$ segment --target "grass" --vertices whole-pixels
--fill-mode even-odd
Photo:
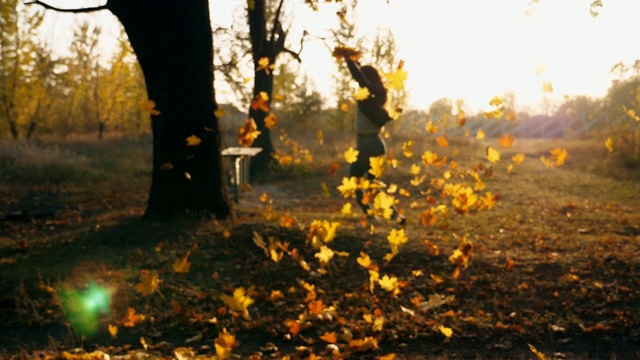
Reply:
[[[294,138],[313,154],[313,163],[295,164],[272,177],[252,184],[253,191],[243,193],[232,220],[222,222],[165,224],[142,221],[149,178],[150,139],[119,137],[100,142],[91,140],[33,145],[0,143],[1,178],[0,215],[14,209],[52,209],[25,221],[3,221],[0,230],[0,323],[1,354],[9,358],[29,358],[43,353],[63,358],[63,352],[81,348],[84,354],[97,350],[116,356],[170,357],[187,350],[200,355],[215,355],[214,341],[225,328],[240,344],[231,351],[241,357],[306,358],[313,354],[332,358],[331,348],[321,337],[334,331],[338,336],[336,347],[347,358],[376,358],[393,353],[399,358],[432,359],[534,359],[529,343],[552,359],[620,359],[639,357],[640,311],[635,303],[640,293],[640,208],[640,187],[636,173],[618,165],[599,142],[582,140],[552,141],[516,139],[514,147],[501,150],[502,160],[493,167],[494,178],[483,177],[487,190],[500,196],[494,209],[466,215],[452,214],[446,225],[423,226],[419,215],[428,207],[419,191],[410,185],[409,163],[419,163],[422,152],[429,149],[456,161],[463,170],[484,162],[485,146],[500,147],[493,141],[452,141],[449,149],[439,149],[423,139],[414,139],[413,159],[404,159],[401,146],[410,136],[387,139],[388,148],[403,164],[386,170],[383,181],[410,190],[411,198],[400,197],[399,206],[408,217],[406,229],[409,241],[389,263],[384,262],[391,226],[384,221],[362,228],[360,215],[346,216],[339,213],[345,201],[336,189],[348,171],[341,157],[353,139],[330,133],[323,145]],[[346,257],[335,256],[322,276],[315,250],[306,243],[311,223],[319,218],[340,223],[330,248],[350,254]],[[69,294],[86,293],[92,283],[110,289],[110,306],[95,314],[81,313]],[[370,293],[369,272],[354,261],[362,252],[367,253],[382,275],[394,276],[401,282],[397,296],[378,288]],[[247,316],[233,311],[220,299],[243,286],[255,302],[247,308]],[[288,243],[288,253],[278,262],[271,261],[253,240],[256,232],[268,242]],[[448,258],[464,239],[474,244],[470,264],[455,277],[456,267]],[[161,282],[156,292],[146,297],[135,291],[142,270],[158,271]],[[565,166],[547,169],[538,158],[557,146],[570,152]],[[175,273],[173,263],[189,251],[190,272]],[[380,349],[365,351],[347,339],[374,339]],[[453,300],[431,309],[424,305],[435,295],[453,296]],[[130,307],[146,317],[130,327],[124,325]],[[312,293],[329,308],[309,315]],[[526,153],[526,160],[507,173],[506,168],[515,153]],[[384,317],[383,329],[377,332],[366,319]],[[301,332],[292,337],[291,321],[300,320]],[[444,169],[428,169],[429,177],[440,177]],[[438,330],[441,325],[454,331],[449,339]],[[334,161],[341,164],[332,176],[326,171]],[[265,192],[271,201],[271,212],[260,198]],[[108,325],[118,326],[118,336],[109,335]],[[299,265],[302,258],[312,267],[308,272]],[[95,330],[83,333],[83,322]],[[314,284],[313,293],[302,284]]]

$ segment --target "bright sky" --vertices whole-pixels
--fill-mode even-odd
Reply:
[[[428,108],[433,101],[441,98],[464,99],[471,110],[488,109],[488,102],[493,96],[515,91],[517,109],[530,109],[543,103],[542,82],[550,81],[554,86],[553,98],[560,99],[565,95],[603,96],[611,83],[610,67],[621,61],[631,64],[640,57],[640,46],[632,40],[640,31],[640,22],[636,19],[640,11],[640,0],[606,0],[598,18],[592,18],[589,13],[590,0],[540,0],[538,5],[529,6],[530,0],[388,0],[360,0],[358,18],[360,34],[373,37],[377,28],[390,28],[394,30],[399,49],[398,58],[405,60],[405,68],[408,72],[409,108]],[[302,69],[313,79],[319,91],[328,96],[332,93],[331,76],[337,69],[329,50],[320,40],[304,44]],[[291,47],[297,51],[299,44],[295,38],[305,30],[317,36],[329,36],[328,28],[336,24],[336,7],[321,1],[320,12],[314,13],[304,6],[295,9],[295,27],[290,29]],[[227,24],[237,14],[233,10],[245,1],[211,0],[214,23]],[[58,14],[50,18],[48,23],[52,31],[46,34],[58,44],[71,37],[60,28],[61,24],[75,24],[79,15]],[[115,19],[108,13],[96,20],[105,27]],[[533,72],[536,67],[545,67],[546,71],[537,75]],[[117,31],[102,30],[111,37]],[[300,3],[300,0],[288,0],[285,4]],[[528,10],[535,10],[531,17],[524,14]]]

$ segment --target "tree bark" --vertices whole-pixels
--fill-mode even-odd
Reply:
[[[149,99],[155,102],[159,115],[152,115],[153,147],[153,172],[146,217],[163,219],[186,215],[197,216],[212,214],[219,219],[226,218],[230,212],[223,175],[223,165],[220,150],[221,141],[218,120],[214,114],[217,107],[213,85],[213,47],[208,0],[177,1],[173,0],[108,0],[107,7],[122,23],[143,70]],[[196,135],[201,141],[197,146],[188,146],[186,138]]]

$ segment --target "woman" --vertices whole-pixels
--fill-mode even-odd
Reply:
[[[358,159],[349,166],[349,176],[363,177],[373,181],[374,177],[370,172],[370,158],[386,155],[386,147],[380,135],[381,130],[386,123],[392,120],[384,106],[387,100],[387,90],[384,85],[377,69],[370,65],[361,66],[352,53],[345,53],[343,56],[351,74],[361,87],[369,90],[370,96],[363,100],[358,100],[355,123],[355,128],[357,136],[357,144],[356,148],[359,152]],[[361,190],[356,190],[356,196],[357,202],[364,212],[369,215],[370,204],[363,201],[365,193]],[[397,221],[401,226],[406,219],[393,208],[392,220]]]

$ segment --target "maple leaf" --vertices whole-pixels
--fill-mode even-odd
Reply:
[[[388,275],[384,275],[381,279],[378,280],[378,283],[383,290],[390,292],[392,292],[395,297],[399,292],[400,292],[398,279],[394,276],[389,277]]]
[[[425,131],[429,134],[434,134],[438,132],[439,130],[437,126],[433,124],[432,120],[429,120],[426,125],[425,127]]]
[[[492,194],[491,192],[486,192],[484,196],[482,197],[480,197],[480,199],[482,203],[487,209],[491,209],[494,207],[495,203],[495,198]]]
[[[369,159],[370,165],[369,173],[373,175],[375,178],[379,179],[383,173],[386,167],[386,161],[384,156],[378,156],[374,157],[370,157]]]
[[[411,147],[414,145],[413,141],[407,141],[402,144],[402,148],[403,154],[406,158],[410,158],[413,156],[413,152],[411,151]]]
[[[275,64],[271,64],[269,58],[267,57],[263,57],[258,60],[258,67],[256,68],[256,72],[258,72],[262,70],[264,70],[267,75],[269,75],[271,71],[275,68]]]
[[[421,159],[424,165],[427,166],[434,165],[436,164],[438,159],[438,155],[430,151],[426,151],[422,156]]]
[[[518,164],[522,163],[525,159],[525,154],[521,153],[517,154],[512,157],[512,160],[514,164]]]
[[[568,157],[568,152],[563,148],[555,148],[550,151],[551,157],[549,158],[543,156],[539,159],[545,164],[545,166],[549,167],[562,166]]]
[[[216,359],[224,360],[229,358],[233,356],[232,351],[233,348],[238,346],[239,344],[236,340],[235,335],[229,334],[225,327],[222,332],[220,332],[217,339],[215,339],[214,344],[216,352]]]
[[[514,139],[512,136],[507,133],[504,133],[498,140],[498,142],[501,147],[508,148],[512,146],[513,145]]]
[[[359,155],[359,151],[354,149],[353,147],[349,147],[344,153],[344,158],[347,163],[351,164],[357,161],[358,155]]]
[[[485,134],[484,130],[480,129],[477,131],[476,138],[476,139],[481,140],[483,140],[485,138]]]
[[[354,197],[355,193],[358,188],[358,178],[354,176],[348,178],[346,177],[343,178],[342,184],[337,187],[337,188],[343,196],[345,198]]]
[[[307,235],[307,242],[311,244],[313,248],[317,250],[321,248],[325,244],[330,243],[335,237],[337,229],[340,223],[338,222],[331,222],[327,220],[313,220],[309,228]]]
[[[552,84],[549,80],[548,82],[543,82],[542,85],[542,91],[546,93],[552,93],[554,89]]]
[[[437,143],[439,147],[446,148],[450,145],[449,144],[447,140],[443,135],[436,137],[436,143]]]
[[[500,97],[496,95],[489,101],[489,105],[495,107],[497,107],[503,104],[503,99]]]
[[[254,299],[247,295],[246,291],[243,287],[239,287],[234,290],[233,297],[225,294],[220,295],[220,298],[231,310],[243,312],[246,311],[249,306],[254,303]]]
[[[449,338],[452,336],[453,332],[454,331],[450,328],[446,327],[442,325],[439,325],[439,329],[442,334],[446,336],[445,337]]]
[[[145,316],[141,314],[136,314],[136,312],[135,308],[128,307],[130,308],[127,309],[127,313],[122,321],[122,325],[126,327],[134,327],[136,323],[143,321],[145,318]],[[117,326],[116,328],[116,334],[117,332]]]
[[[159,276],[157,271],[142,270],[140,276],[140,283],[135,286],[136,291],[141,294],[145,296],[151,295],[152,293],[156,291],[159,285],[160,281],[158,277]]]
[[[379,348],[378,342],[375,338],[371,337],[366,337],[362,339],[354,339],[349,342],[349,347],[352,351],[363,352],[374,350]]]
[[[194,135],[190,135],[190,136],[186,138],[187,147],[188,146],[198,146],[201,142],[202,141],[198,136]]]
[[[334,332],[325,332],[321,337],[320,335],[320,339],[326,342],[331,344],[335,344],[337,341],[337,334]]]
[[[354,210],[353,212],[352,204],[350,203],[345,203],[342,208],[341,210],[341,214],[344,216],[346,216],[350,217],[355,215]]]
[[[355,100],[359,101],[367,99],[371,95],[369,89],[365,87],[360,87],[354,92],[353,96]]]
[[[340,106],[340,110],[343,112],[347,112],[349,109],[349,104],[345,103],[342,103]]]
[[[319,300],[312,301],[308,303],[308,307],[312,315],[319,315],[323,312],[326,307],[327,306],[323,303],[322,299],[317,299]]]
[[[249,118],[245,124],[241,127],[239,131],[238,138],[239,144],[243,146],[248,147],[252,145],[254,140],[262,133],[257,130],[257,126],[253,118]]]
[[[267,93],[265,92],[261,92],[258,94],[252,99],[251,104],[251,109],[256,110],[260,110],[266,113],[270,111],[268,100],[269,102],[269,97]]]
[[[464,267],[466,268],[469,264],[471,258],[471,254],[473,247],[472,243],[465,239],[463,240],[457,249],[455,249],[453,254],[449,257],[449,261],[455,264],[459,267]]]
[[[384,192],[380,192],[375,195],[374,199],[373,208],[373,215],[377,215],[389,220],[392,216],[394,212],[393,206],[398,202],[395,197]]]
[[[323,244],[320,248],[319,252],[316,253],[315,256],[319,261],[321,266],[326,266],[331,260],[334,256],[335,254],[333,250],[328,247],[324,245]]]
[[[387,81],[387,85],[389,89],[398,90],[404,90],[404,82],[407,78],[407,71],[403,69],[404,64],[401,60],[395,72],[391,73],[385,73],[385,77]]]
[[[392,229],[387,237],[387,239],[392,249],[396,248],[396,249],[405,244],[409,241],[405,233],[405,229]]]
[[[614,148],[613,147],[613,139],[611,137],[607,137],[607,138],[604,143],[605,145],[605,146],[609,152],[613,152]]]
[[[140,108],[148,113],[153,116],[157,116],[161,114],[162,113],[155,108],[156,104],[153,100],[141,100],[139,103]]]
[[[270,129],[275,127],[277,124],[277,118],[274,113],[270,113],[265,117],[264,121],[265,123],[265,127]]]
[[[173,268],[176,273],[188,273],[190,270],[191,264],[188,260],[189,254],[190,256],[190,251],[187,251],[185,255],[176,260],[173,265]]]
[[[500,159],[500,154],[497,150],[493,148],[488,146],[486,149],[486,159],[492,163],[494,164],[498,162]]]

